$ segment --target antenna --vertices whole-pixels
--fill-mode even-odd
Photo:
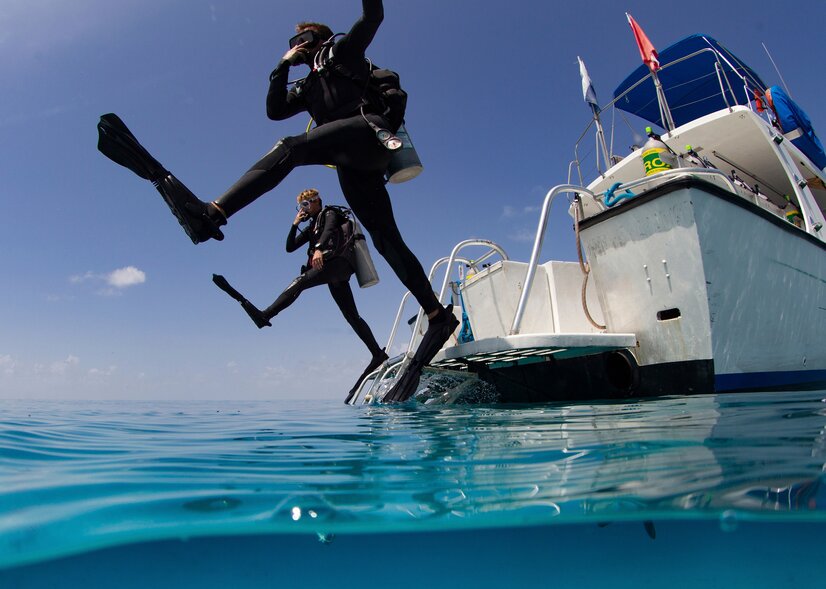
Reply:
[[[767,47],[765,43],[762,43],[762,45],[767,54],[779,77],[789,97],[792,98],[791,92],[790,92],[788,87],[781,73]]]

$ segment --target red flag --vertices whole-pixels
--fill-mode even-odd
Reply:
[[[660,67],[657,51],[644,32],[630,14],[626,13],[629,23],[631,27],[643,61],[650,69],[653,72],[657,71]]]

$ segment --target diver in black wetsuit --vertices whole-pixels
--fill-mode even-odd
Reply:
[[[110,158],[153,182],[194,243],[224,238],[220,229],[232,215],[277,186],[297,165],[336,165],[339,182],[349,206],[369,233],[376,248],[427,314],[429,325],[412,361],[384,400],[406,401],[415,391],[421,369],[429,363],[458,325],[451,306],[443,307],[438,300],[420,263],[404,242],[395,220],[383,177],[393,153],[380,142],[373,126],[397,132],[405,114],[384,109],[367,90],[370,70],[365,53],[384,17],[382,0],[362,0],[363,13],[347,34],[334,38],[328,26],[317,23],[301,23],[296,28],[298,34],[291,39],[291,46],[271,74],[266,113],[271,120],[282,120],[304,111],[309,112],[318,126],[303,134],[282,139],[226,192],[211,203],[201,201],[149,154],[114,114],[101,117],[99,149]],[[302,64],[311,65],[311,71],[301,83],[288,90],[289,67]],[[321,59],[328,40],[332,44],[330,64]]]
[[[348,219],[334,207],[323,207],[318,190],[310,189],[298,194],[299,211],[292,224],[286,240],[286,252],[291,253],[309,242],[307,264],[301,267],[301,272],[268,308],[261,311],[231,286],[222,275],[213,275],[213,282],[238,301],[259,329],[271,325],[270,320],[297,300],[303,291],[326,283],[333,298],[346,320],[371,353],[371,361],[350,392],[345,402],[349,401],[363,378],[389,358],[384,350],[380,348],[365,320],[359,315],[349,283],[355,268],[352,231],[348,235],[342,228]],[[308,220],[310,224],[299,233],[298,224]]]
[[[318,126],[304,134],[283,139],[224,194],[204,208],[203,213],[219,227],[228,218],[280,183],[296,166],[318,164],[335,164],[343,194],[350,207],[369,233],[376,248],[423,308],[429,319],[429,329],[406,376],[385,398],[389,400],[407,400],[415,391],[419,374],[458,325],[450,307],[446,309],[438,301],[420,263],[404,242],[395,221],[389,196],[385,187],[384,175],[392,153],[380,143],[365,118],[377,126],[396,131],[402,122],[401,117],[390,121],[378,113],[378,109],[365,98],[363,82],[315,66],[301,84],[288,91],[287,85],[290,66],[313,63],[325,40],[332,37],[332,30],[318,23],[301,23],[296,28],[295,44],[283,57],[271,75],[267,101],[267,114],[270,119],[282,120],[307,110]],[[364,54],[383,19],[382,0],[362,0],[363,14],[348,33],[339,38],[332,47],[336,62],[351,72],[361,72],[364,80],[369,67]]]

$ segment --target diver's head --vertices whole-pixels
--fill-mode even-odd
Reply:
[[[298,208],[302,211],[305,212],[308,217],[315,217],[322,209],[322,201],[317,189],[308,189],[301,192],[297,197]]]
[[[321,48],[322,44],[333,36],[332,30],[324,24],[312,22],[303,22],[296,25],[295,29],[297,34],[289,40],[290,48],[301,47],[301,51],[305,56],[304,63],[312,63],[315,56]]]

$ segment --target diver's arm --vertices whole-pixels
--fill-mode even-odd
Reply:
[[[384,17],[382,0],[362,0],[363,14],[353,26],[349,32],[339,43],[340,50],[348,53],[352,55],[363,55],[372,41]]]
[[[309,241],[310,230],[311,226],[309,226],[303,230],[296,236],[298,229],[298,225],[292,224],[287,237],[286,250],[288,253],[292,253]]]
[[[294,89],[288,91],[287,87],[289,71],[291,65],[289,61],[282,59],[270,76],[270,83],[266,103],[267,115],[270,120],[283,120],[307,109],[303,100]]]

